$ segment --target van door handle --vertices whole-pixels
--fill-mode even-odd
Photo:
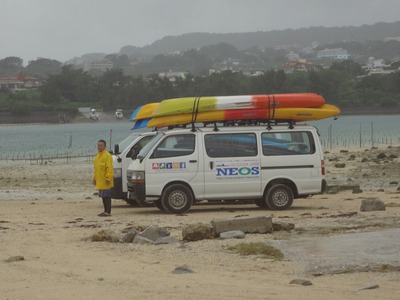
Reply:
[[[197,160],[189,160],[189,163],[197,163]]]
[[[213,167],[213,163],[214,162],[210,161],[210,168],[212,171]]]

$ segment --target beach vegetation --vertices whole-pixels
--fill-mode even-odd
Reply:
[[[248,243],[240,243],[236,245],[227,247],[227,250],[238,253],[245,256],[252,255],[260,255],[266,258],[268,258],[278,260],[282,260],[284,256],[282,252],[278,249],[274,247],[268,245],[264,243],[258,242],[252,242]]]

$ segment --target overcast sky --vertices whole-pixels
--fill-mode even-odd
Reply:
[[[41,57],[63,61],[92,52],[116,53],[124,46],[129,45],[141,47],[169,35],[174,36],[194,32],[227,33],[264,31],[305,28],[315,26],[359,26],[365,24],[371,25],[377,22],[391,22],[400,21],[400,0],[22,0],[0,0],[0,59],[10,56],[22,57],[25,65],[30,61]]]

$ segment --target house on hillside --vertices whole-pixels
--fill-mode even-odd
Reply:
[[[320,69],[320,67],[316,66],[313,64],[309,62],[308,62],[304,59],[299,59],[296,61],[290,61],[286,62],[283,66],[283,69],[285,73],[289,74],[297,72],[301,72],[316,71]]]
[[[382,69],[386,67],[388,67],[387,66],[384,59],[376,59],[373,57],[369,57],[367,61],[366,66],[367,70],[376,69]]]
[[[399,68],[394,65],[387,65],[384,59],[376,59],[373,57],[369,57],[367,62],[364,68],[365,68],[367,74],[369,75],[384,74],[388,74],[393,73],[399,70]]]
[[[19,72],[17,76],[13,77],[12,76],[6,77],[0,77],[0,90],[9,90],[14,91],[23,90],[27,89],[41,87],[42,83],[39,79],[31,76],[26,76],[23,72]]]
[[[177,78],[185,79],[187,75],[187,72],[175,72],[171,70],[167,72],[162,72],[157,75],[161,78],[165,78],[172,82],[175,82]]]
[[[263,70],[246,70],[242,71],[243,75],[251,77],[255,77],[264,75],[265,74]]]

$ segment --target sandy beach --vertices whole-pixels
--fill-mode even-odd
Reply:
[[[257,255],[241,255],[227,248],[240,243],[288,241],[305,243],[309,239],[320,239],[357,233],[376,232],[400,227],[400,147],[392,148],[342,151],[336,150],[325,154],[328,186],[334,187],[329,193],[296,200],[291,209],[284,211],[263,210],[252,204],[201,203],[193,206],[190,212],[184,215],[165,214],[154,207],[133,207],[120,200],[113,200],[112,218],[101,218],[96,215],[102,211],[102,204],[91,183],[92,163],[89,159],[59,160],[39,162],[19,161],[1,161],[0,192],[0,299],[398,299],[400,292],[400,248],[392,249],[393,254],[398,254],[398,261],[379,268],[367,268],[374,263],[366,260],[363,268],[352,267],[341,272],[337,270],[312,273],[305,267],[303,258],[284,257],[281,261]],[[277,231],[267,234],[246,234],[245,239],[209,239],[192,242],[182,242],[182,229],[187,225],[199,223],[209,224],[212,220],[235,218],[239,216],[272,216],[273,223],[293,223],[295,228],[289,231]],[[102,242],[94,242],[89,238],[103,229],[122,235],[129,228],[143,229],[152,225],[166,228],[178,243],[158,245]],[[360,212],[362,199],[378,199],[384,202],[387,210],[381,211]],[[178,267],[186,267],[193,272],[179,274],[173,272]],[[312,285],[292,284],[294,279],[308,281]]]

